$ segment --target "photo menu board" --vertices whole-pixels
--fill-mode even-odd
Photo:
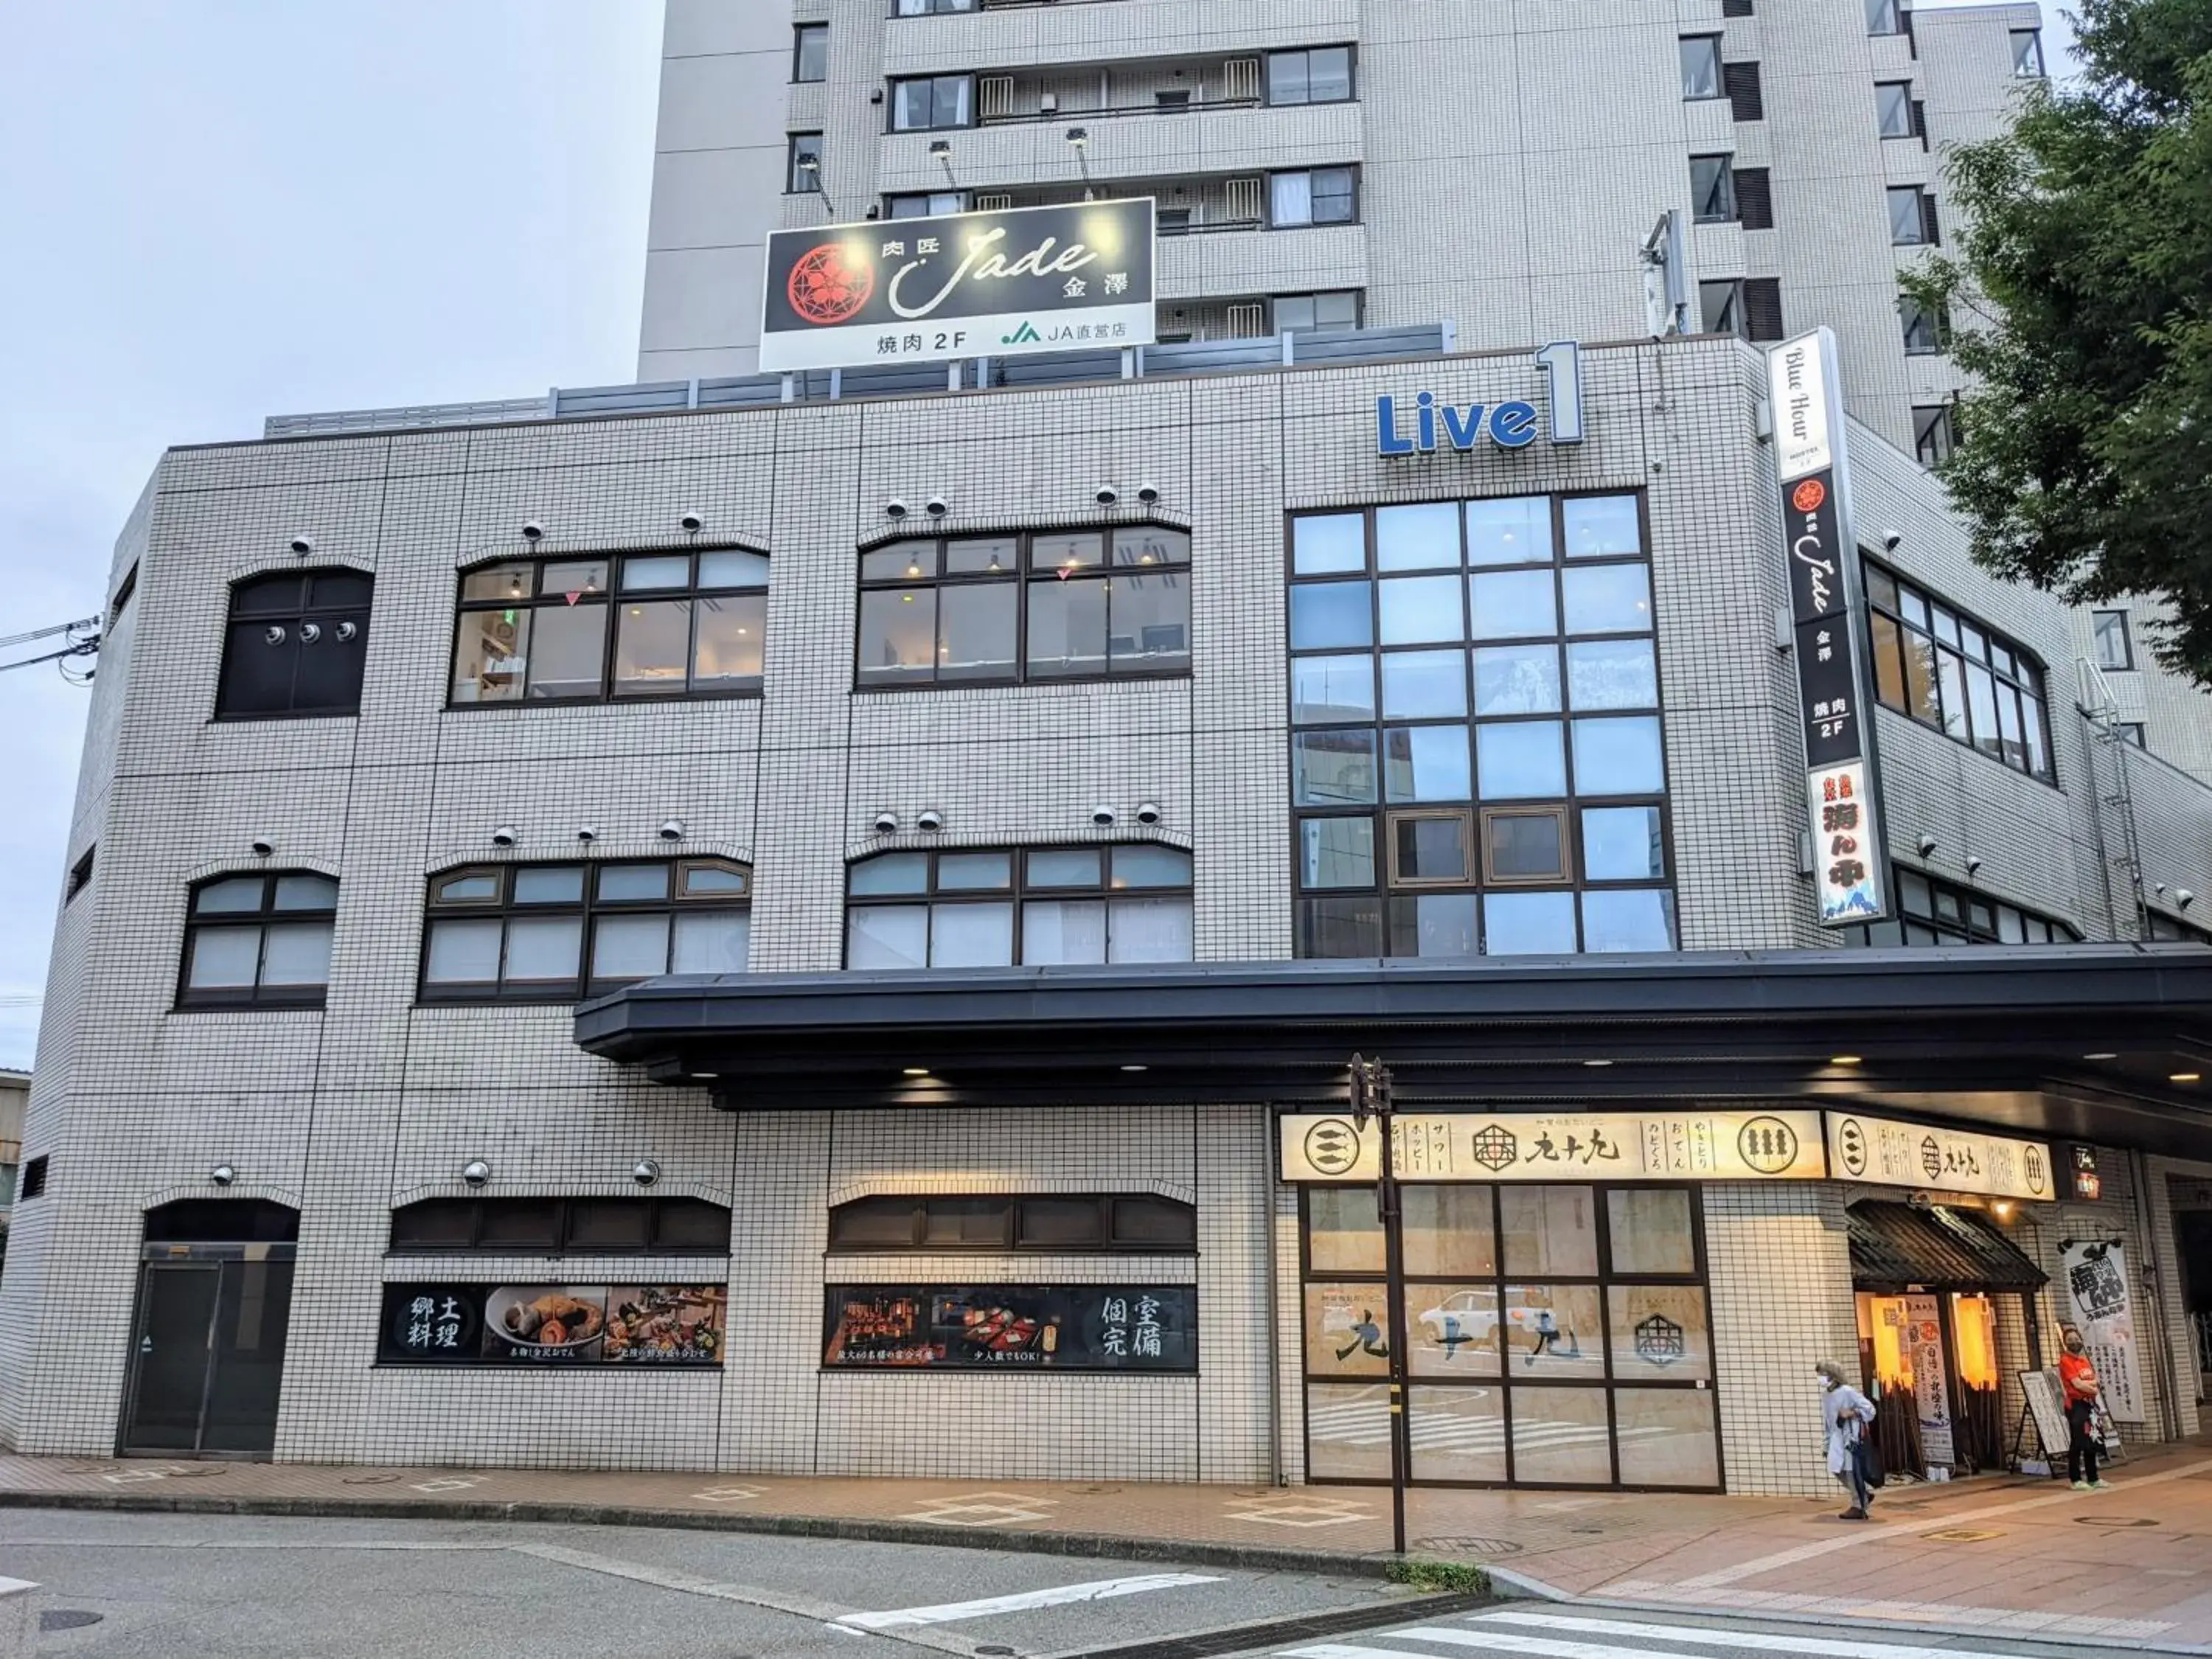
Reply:
[[[386,1285],[378,1356],[381,1363],[483,1366],[531,1365],[549,1368],[609,1365],[693,1367],[720,1365],[725,1344],[727,1288],[721,1285],[517,1285],[406,1283]]]
[[[1195,1287],[1188,1285],[830,1285],[825,1291],[824,1370],[1034,1370],[1194,1374],[1197,1370]]]

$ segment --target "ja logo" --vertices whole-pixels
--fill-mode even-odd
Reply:
[[[1312,1127],[1306,1134],[1303,1148],[1308,1165],[1324,1176],[1336,1176],[1348,1172],[1358,1161],[1360,1148],[1358,1135],[1351,1124],[1340,1119],[1327,1118]]]
[[[1024,319],[1013,333],[1002,337],[1002,345],[1013,345],[1041,342],[1042,337],[1030,321]]]

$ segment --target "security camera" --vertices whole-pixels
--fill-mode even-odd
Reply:
[[[1163,815],[1161,807],[1155,802],[1146,801],[1139,805],[1136,811],[1136,817],[1139,823],[1147,826],[1156,825],[1160,822]]]
[[[1901,533],[1893,531],[1885,532],[1882,539],[1885,551],[1894,552],[1901,544],[1903,538]]]
[[[697,512],[684,512],[679,518],[679,526],[688,533],[696,534],[703,526],[703,519]]]
[[[1978,874],[1984,863],[1983,859],[1978,856],[1970,856],[1966,860],[1964,868],[1970,877]]]
[[[521,526],[521,533],[525,539],[534,542],[542,538],[545,533],[543,525],[535,520],[527,520]]]
[[[290,551],[297,556],[306,556],[314,552],[316,544],[313,538],[306,535],[297,535],[291,538],[289,544]]]
[[[660,1165],[654,1159],[644,1158],[635,1164],[631,1172],[632,1180],[641,1187],[650,1187],[658,1182],[662,1173]]]
[[[943,829],[944,820],[942,814],[933,809],[923,811],[917,817],[917,828],[926,831],[936,831]]]
[[[580,842],[588,844],[595,842],[599,836],[599,832],[595,825],[586,824],[579,827],[576,833],[576,838]]]
[[[663,841],[674,842],[683,840],[686,831],[685,823],[680,818],[672,817],[664,820],[659,827],[658,835]]]
[[[1109,483],[1099,485],[1095,493],[1095,499],[1099,506],[1109,507],[1116,504],[1119,499],[1119,492],[1116,487]]]
[[[878,835],[890,835],[896,832],[899,827],[899,819],[895,812],[885,811],[878,813],[873,820],[873,828]]]
[[[265,836],[257,836],[252,840],[251,848],[255,855],[266,858],[275,851],[273,842]]]
[[[1936,837],[1929,834],[1923,834],[1917,842],[1917,847],[1919,855],[1923,859],[1932,856],[1939,844]]]
[[[933,518],[942,518],[950,512],[949,503],[941,496],[932,496],[925,504],[925,512]]]
[[[1156,485],[1147,483],[1139,486],[1136,493],[1138,501],[1146,506],[1156,505],[1161,497],[1161,492]]]
[[[512,826],[503,824],[495,828],[490,836],[494,844],[503,848],[514,846],[517,839],[516,832]]]
[[[216,1186],[227,1188],[236,1181],[238,1173],[234,1166],[228,1163],[222,1163],[214,1166],[210,1171],[209,1179]]]
[[[894,498],[885,503],[884,509],[885,516],[894,520],[902,520],[908,514],[909,508],[902,499]]]
[[[1114,827],[1119,816],[1114,806],[1102,805],[1093,808],[1091,816],[1091,820],[1094,825],[1103,829]]]
[[[2185,888],[2181,888],[2175,890],[2175,900],[2178,906],[2185,910],[2191,905],[2196,896],[2192,890]]]
[[[491,1169],[488,1163],[481,1159],[472,1159],[465,1164],[460,1172],[462,1181],[471,1188],[480,1188],[488,1183],[491,1176]]]

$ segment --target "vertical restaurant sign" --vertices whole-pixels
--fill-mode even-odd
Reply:
[[[1154,299],[1155,202],[1148,198],[836,225],[772,233],[769,241],[759,362],[763,372],[774,373],[1139,346],[1156,340]]]
[[[2074,1243],[2063,1253],[2063,1273],[2072,1322],[2080,1328],[2100,1386],[2101,1402],[2116,1421],[2141,1424],[2146,1421],[2131,1293],[2123,1244],[2085,1242]]]
[[[1857,559],[1844,494],[1844,429],[1832,335],[1824,328],[1769,348],[1768,362],[1773,437],[1808,767],[1808,803],[1820,923],[1834,927],[1879,920],[1887,913],[1883,849],[1872,781],[1864,678],[1859,663],[1852,602]]]
[[[1954,1429],[1938,1301],[1932,1294],[1912,1294],[1900,1299],[1906,1327],[1902,1345],[1911,1366],[1915,1404],[1925,1460],[1930,1468],[1949,1468],[1956,1462]]]

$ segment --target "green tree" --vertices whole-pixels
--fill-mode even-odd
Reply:
[[[2165,595],[2175,614],[2149,642],[2165,665],[2212,686],[2212,0],[2080,0],[2080,79],[2035,89],[2009,135],[1955,152],[1948,171],[1965,222],[1956,258],[1939,261],[1906,285],[1915,299],[1961,321],[1951,348],[1979,383],[1957,410],[1957,447],[1942,471],[1954,503],[1971,524],[1977,561],[1998,576],[2030,582],[2080,605],[2136,593]]]

